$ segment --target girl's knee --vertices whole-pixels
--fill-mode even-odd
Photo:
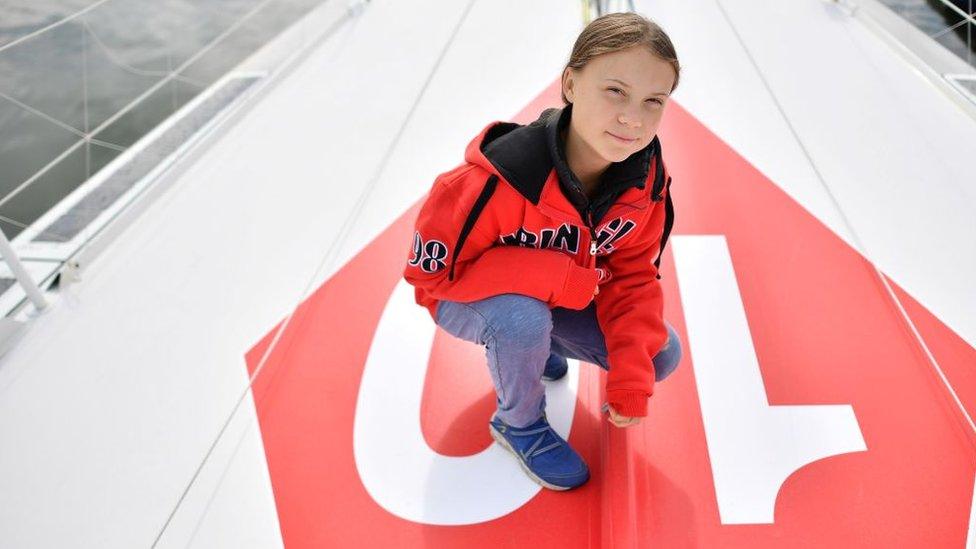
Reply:
[[[668,329],[669,337],[665,344],[655,357],[654,363],[655,375],[655,380],[660,381],[668,377],[677,367],[680,363],[682,355],[682,348],[680,340],[677,334],[669,324]]]
[[[491,315],[488,321],[495,339],[504,339],[509,343],[523,343],[529,345],[534,345],[541,341],[548,342],[551,334],[552,326],[552,318],[550,309],[546,303],[536,298],[519,294],[504,294],[490,298],[492,302],[490,306]]]

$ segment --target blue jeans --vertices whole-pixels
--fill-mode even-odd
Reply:
[[[485,346],[490,373],[497,394],[498,418],[512,426],[523,427],[533,423],[545,408],[545,391],[541,376],[550,353],[595,364],[609,370],[604,336],[598,324],[594,301],[581,311],[557,307],[550,309],[546,303],[535,298],[519,294],[502,294],[467,303],[443,300],[438,303],[435,323],[453,336]],[[680,341],[671,324],[665,321],[669,336],[665,345],[653,359],[656,381],[664,380],[677,366],[682,354]]]

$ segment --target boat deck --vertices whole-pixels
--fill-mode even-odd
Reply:
[[[437,330],[401,278],[417,209],[435,176],[460,162],[465,144],[490,120],[528,121],[559,102],[558,77],[581,25],[578,2],[441,2],[372,2],[237,117],[123,233],[36,317],[23,337],[0,361],[0,538],[10,547],[365,547],[396,546],[547,547],[973,547],[973,489],[976,478],[976,250],[975,121],[858,17],[832,2],[637,1],[637,10],[662,24],[675,42],[684,71],[659,134],[670,172],[677,219],[661,264],[666,316],[681,336],[685,356],[674,374],[657,386],[642,424],[618,430],[599,415],[605,374],[594,365],[572,362],[568,378],[547,385],[550,418],[591,466],[592,480],[579,489],[556,493],[533,484],[486,432],[495,399],[481,349]]]

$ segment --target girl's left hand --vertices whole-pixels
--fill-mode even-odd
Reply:
[[[641,417],[630,417],[621,415],[617,413],[613,406],[608,404],[607,406],[609,413],[609,419],[616,427],[625,427],[639,424]]]

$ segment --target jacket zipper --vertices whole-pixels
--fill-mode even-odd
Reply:
[[[591,268],[595,267],[595,258],[597,250],[597,237],[593,222],[592,211],[592,204],[588,204],[587,209],[587,227],[589,230],[591,236],[590,249],[589,267]]]
[[[577,219],[583,222],[581,228],[585,227],[589,232],[591,239],[588,257],[585,263],[590,268],[594,268],[596,264],[597,241],[598,239],[593,220],[593,203],[588,203],[586,210],[585,215],[575,219],[567,217],[563,215],[558,215],[555,211],[547,209],[543,210],[546,214],[560,220],[573,222]],[[626,210],[631,208],[638,209],[644,209],[639,203],[615,203],[607,213],[605,217],[609,217],[611,213],[623,213],[619,210]]]

